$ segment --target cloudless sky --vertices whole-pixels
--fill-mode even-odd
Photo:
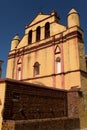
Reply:
[[[22,38],[24,34],[25,26],[33,20],[39,12],[42,12],[46,14],[49,14],[53,11],[51,10],[56,10],[58,13],[61,19],[61,23],[65,25],[67,25],[67,14],[69,13],[70,9],[74,7],[80,15],[81,24],[81,28],[84,30],[84,34],[85,50],[87,54],[87,0],[0,0],[0,60],[3,60],[4,62],[2,66],[3,71],[2,76],[3,77],[5,77],[7,63],[7,59],[11,44],[11,41],[13,37],[17,34],[19,34],[19,37]]]

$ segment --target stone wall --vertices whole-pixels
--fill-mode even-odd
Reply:
[[[74,117],[75,118],[79,117],[79,108],[80,104],[79,106],[80,102],[80,97],[81,99],[80,95],[82,94],[81,90],[80,92],[78,87],[72,87],[68,92],[67,90],[67,95],[68,109],[68,117],[70,118]]]
[[[71,90],[65,91],[67,90],[63,90],[52,88],[51,88],[44,86],[39,86],[34,84],[26,83],[19,81],[12,80],[8,79],[6,79],[3,81],[5,84],[5,99],[4,108],[2,114],[3,119],[2,126],[2,130],[8,130],[6,129],[13,130],[37,130],[79,130],[80,128],[79,108],[79,100],[81,92],[82,91],[79,91],[78,87],[72,87]]]
[[[34,119],[52,118],[60,117],[64,117],[67,116],[67,91],[63,90],[56,89],[50,88],[48,88],[44,86],[40,86],[32,84],[15,81],[7,81],[6,86],[6,92],[4,108],[3,113],[3,119],[6,120],[17,120]]]

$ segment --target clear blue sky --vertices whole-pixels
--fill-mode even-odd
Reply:
[[[44,13],[49,14],[54,9],[57,11],[60,16],[61,20],[61,23],[67,25],[67,15],[71,8],[74,7],[80,15],[81,25],[82,29],[84,30],[85,46],[86,54],[87,52],[87,0],[0,0],[0,60],[3,60],[4,62],[2,66],[3,71],[2,76],[3,77],[5,77],[6,67],[7,63],[8,51],[9,53],[12,38],[16,35],[14,34],[19,34],[19,36],[21,39],[24,34],[24,30],[26,25],[31,22],[32,19],[41,11]]]

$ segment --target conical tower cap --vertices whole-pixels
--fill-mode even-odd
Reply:
[[[75,13],[79,14],[78,13],[74,8],[73,8],[69,11],[68,15]]]
[[[12,40],[19,40],[20,42],[20,39],[17,33],[13,38]]]

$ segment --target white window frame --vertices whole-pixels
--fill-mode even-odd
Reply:
[[[59,57],[57,57],[56,62],[56,67],[57,73],[61,73],[61,61]]]

